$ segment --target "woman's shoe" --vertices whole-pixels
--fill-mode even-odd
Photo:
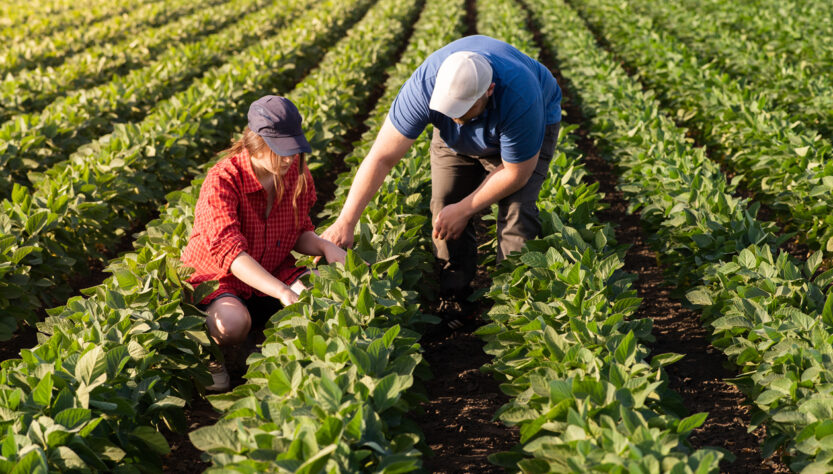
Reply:
[[[213,378],[213,384],[205,387],[206,391],[217,392],[227,392],[230,388],[230,377],[224,364],[212,360],[208,365],[209,370]]]

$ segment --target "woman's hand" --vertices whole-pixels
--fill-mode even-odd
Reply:
[[[289,287],[284,285],[284,289],[279,292],[278,298],[281,303],[286,307],[297,302],[300,296],[293,291]]]
[[[329,264],[338,263],[345,264],[346,251],[340,247],[328,241],[323,248],[323,254]]]

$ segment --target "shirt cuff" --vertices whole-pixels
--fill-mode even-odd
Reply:
[[[230,268],[232,263],[242,252],[247,251],[247,244],[241,239],[227,239],[220,245],[212,248],[212,253],[219,264],[223,272],[227,274],[230,273]]]

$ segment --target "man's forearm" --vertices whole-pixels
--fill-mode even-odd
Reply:
[[[386,164],[385,162],[370,157],[362,162],[355,176],[339,218],[342,219],[351,226],[355,226],[361,216],[362,212],[381,186],[392,167]]]
[[[466,211],[469,215],[473,215],[490,206],[520,189],[525,185],[529,178],[510,171],[506,169],[501,165],[490,173],[477,189],[463,199],[459,203]]]
[[[386,176],[405,154],[415,140],[402,135],[393,125],[388,116],[384,122],[371,149],[366,158],[361,164],[352,184],[339,219],[353,226],[358,222],[364,209],[381,186]]]

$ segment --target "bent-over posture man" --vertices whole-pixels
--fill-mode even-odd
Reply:
[[[526,240],[538,237],[541,231],[536,201],[554,151],[561,118],[561,90],[551,73],[541,64],[507,43],[485,36],[471,36],[453,42],[431,54],[415,71],[399,92],[370,152],[360,166],[338,220],[321,235],[340,246],[352,246],[356,226],[361,214],[393,166],[397,164],[429,123],[434,126],[431,148],[433,238],[437,257],[443,263],[440,285],[446,295],[464,296],[475,273],[477,260],[476,235],[470,218],[488,206],[498,202],[498,262],[510,253],[521,249]]]

